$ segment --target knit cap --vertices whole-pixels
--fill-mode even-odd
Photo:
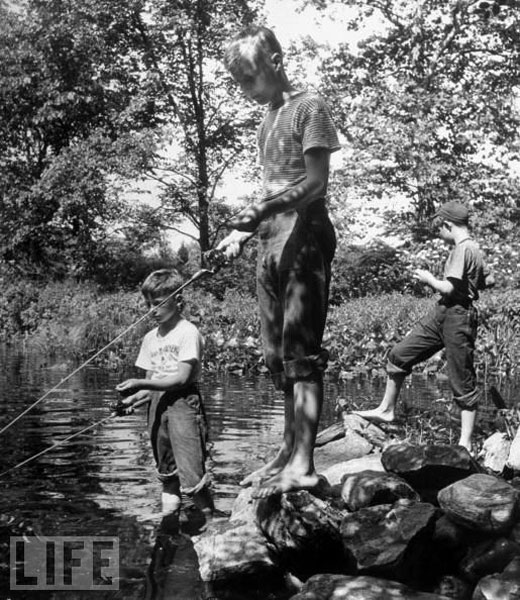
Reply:
[[[456,224],[463,225],[467,225],[469,220],[469,212],[467,207],[460,203],[455,201],[451,201],[442,205],[434,215],[434,219],[444,219]]]

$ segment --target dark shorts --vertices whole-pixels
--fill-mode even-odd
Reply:
[[[290,387],[293,381],[318,377],[327,366],[328,352],[321,346],[327,313],[332,260],[335,247],[335,236],[331,222],[325,216],[318,226],[307,223],[299,222],[288,239],[282,245],[268,236],[261,237],[257,267],[257,286],[263,347],[266,364],[272,375],[276,387],[281,390]]]
[[[156,392],[149,406],[148,413],[148,428],[159,479],[165,483],[177,479],[184,494],[191,495],[200,490],[207,482],[206,466],[207,450],[206,446],[207,438],[207,428],[204,408],[197,387],[193,386],[177,392]]]
[[[393,347],[389,354],[387,368],[388,373],[402,373],[409,374],[415,365],[428,359],[441,349],[445,348],[449,381],[453,395],[453,399],[462,409],[471,409],[476,407],[480,399],[480,391],[477,387],[477,379],[474,367],[474,352],[478,321],[476,309],[472,306],[453,305],[449,307],[438,303],[433,310],[424,317],[404,339]]]

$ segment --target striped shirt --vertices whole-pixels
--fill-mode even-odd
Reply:
[[[282,105],[268,111],[259,127],[257,134],[258,154],[258,162],[263,168],[263,200],[270,200],[303,181],[306,177],[304,153],[312,148],[323,148],[333,152],[340,148],[338,139],[329,108],[321,96],[313,92],[300,91],[292,93]]]

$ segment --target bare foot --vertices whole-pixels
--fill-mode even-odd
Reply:
[[[395,419],[395,415],[393,411],[385,410],[378,408],[375,409],[362,411],[351,411],[355,414],[365,419],[374,423],[392,423]]]
[[[284,469],[289,459],[289,455],[286,455],[281,449],[276,457],[265,465],[244,478],[244,479],[238,483],[243,487],[259,485],[263,480],[268,479],[274,476]]]
[[[265,482],[252,493],[252,498],[265,498],[271,495],[285,493],[293,491],[308,490],[315,488],[320,484],[321,480],[316,471],[309,475],[304,475],[293,472],[288,469],[284,469]]]

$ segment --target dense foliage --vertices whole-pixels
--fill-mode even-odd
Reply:
[[[98,361],[110,368],[128,367],[132,364],[144,332],[154,326],[153,321],[144,321],[133,327],[147,311],[145,305],[138,292],[116,292],[109,294],[92,285],[64,282],[47,285],[22,283],[6,288],[6,301],[0,305],[0,336],[8,340],[23,340],[29,350],[84,360],[108,344],[109,348],[101,354]],[[415,321],[433,305],[433,299],[394,292],[352,300],[331,308],[324,343],[331,355],[329,372],[340,377],[351,377],[359,375],[383,376],[387,351],[408,332]],[[233,290],[224,290],[220,299],[214,296],[208,288],[209,281],[186,290],[186,316],[200,327],[206,341],[205,368],[211,371],[260,374],[267,373],[262,356],[256,300],[251,294],[240,294]],[[517,375],[520,362],[520,292],[485,292],[479,302],[480,324],[477,352],[477,365],[483,375],[502,378]],[[444,357],[440,354],[419,368],[427,373],[437,373],[445,369]],[[115,344],[111,343],[127,326],[132,328]]]

